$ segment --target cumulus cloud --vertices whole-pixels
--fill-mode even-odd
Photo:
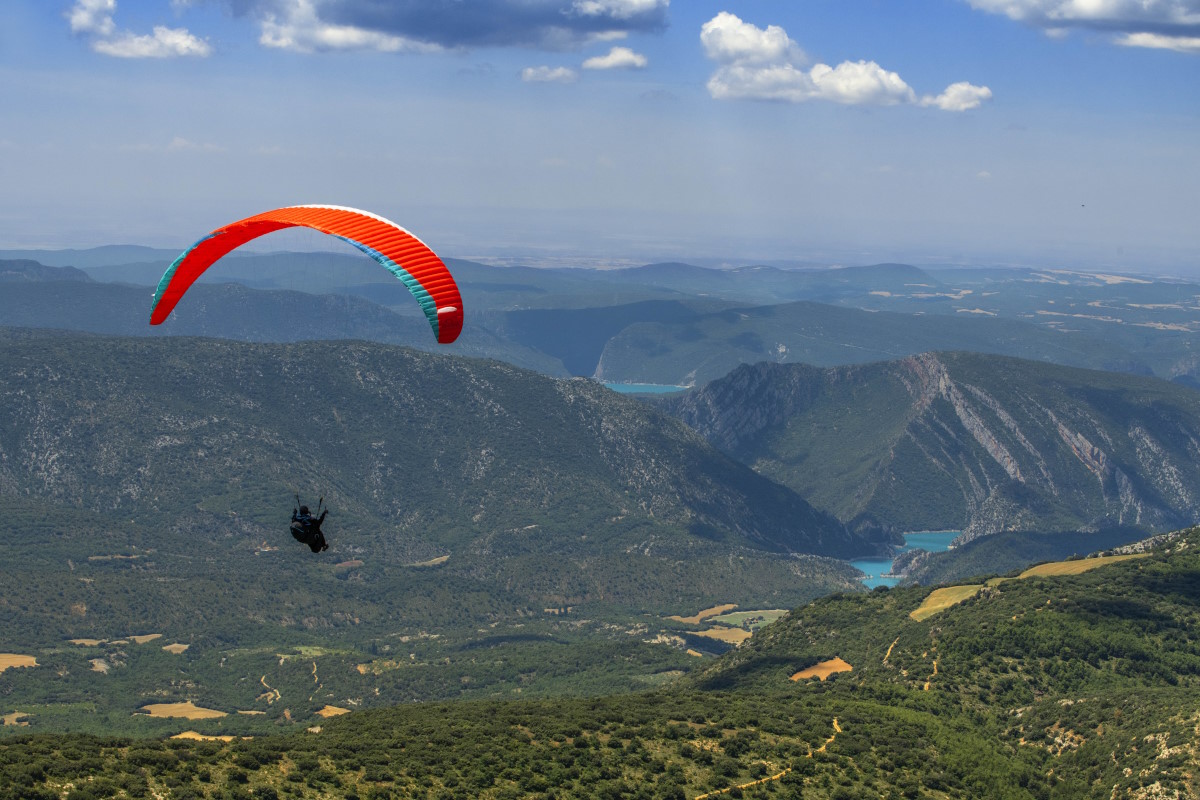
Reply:
[[[572,49],[592,42],[617,40],[633,33],[658,33],[666,28],[669,0],[473,0],[466,2],[431,0],[234,0],[235,13],[248,15],[260,21],[264,45],[309,51],[353,47],[404,51],[415,50],[458,49],[486,46],[517,46],[556,50]]]
[[[722,12],[701,27],[701,41],[707,57],[722,64],[769,64],[788,62],[792,64],[808,61],[796,43],[790,39],[782,27],[770,25],[765,30],[744,22],[733,13]]]
[[[640,15],[652,14],[665,9],[669,4],[669,0],[575,0],[573,7],[578,13],[588,16],[610,16],[615,19],[631,19]]]
[[[1191,53],[1200,52],[1197,40],[1200,36],[1200,0],[964,0],[973,8],[990,13],[1001,14],[1013,20],[1039,27],[1053,35],[1062,35],[1072,29],[1082,28],[1114,33],[1114,42],[1125,46],[1167,49]]]
[[[420,52],[441,49],[436,45],[347,24],[335,24],[322,20],[313,0],[289,0],[282,4],[278,13],[265,13],[261,20],[260,44],[269,47],[306,53],[337,50],[374,50],[386,52]]]
[[[116,8],[116,0],[79,0],[69,9],[66,15],[73,33],[80,34],[92,34],[100,36],[107,36],[112,34],[116,28],[113,18]]]
[[[627,47],[618,46],[612,48],[608,54],[589,58],[582,63],[583,68],[599,70],[610,69],[640,69],[647,66],[648,60],[644,55],[635,52]]]
[[[577,72],[566,67],[537,66],[524,68],[521,73],[521,80],[526,82],[539,83],[573,83],[577,78]]]
[[[927,106],[933,106],[945,111],[963,111],[977,108],[984,102],[991,99],[992,93],[989,88],[973,85],[967,82],[958,82],[951,85],[941,94],[935,97],[927,96],[921,100],[921,104]]]
[[[1185,53],[1200,54],[1200,37],[1178,36],[1170,36],[1152,33],[1130,33],[1116,38],[1116,43],[1125,46],[1158,49],[1166,49]]]
[[[206,57],[211,53],[211,46],[185,29],[154,26],[152,34],[140,35],[117,29],[114,21],[117,5],[115,0],[78,0],[66,13],[72,32],[90,37],[93,51],[109,56],[125,58],[164,58],[184,56]]]
[[[208,56],[211,52],[211,47],[207,42],[191,34],[185,29],[173,29],[162,26],[155,26],[151,35],[137,35],[130,32],[121,32],[109,38],[97,40],[91,45],[96,52],[106,55],[125,58],[164,58],[182,56]]]
[[[962,111],[977,107],[992,96],[990,89],[963,82],[952,84],[941,95],[920,97],[897,73],[885,69],[873,61],[847,61],[835,66],[818,64],[808,67],[802,50],[780,26],[757,27],[728,12],[721,12],[701,28],[701,42],[707,56],[719,65],[706,86],[714,99],[757,99],[798,103],[813,100],[823,100],[849,105],[877,105],[917,104],[952,111]]]

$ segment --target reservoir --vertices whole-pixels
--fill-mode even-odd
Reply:
[[[689,387],[684,386],[637,383],[604,383],[603,385],[608,388],[619,393],[638,394],[665,394],[686,391]]]
[[[897,550],[897,554],[911,550],[918,549],[933,553],[950,550],[950,542],[962,532],[960,531],[921,531],[904,534],[905,545]],[[880,586],[895,586],[899,579],[885,576],[892,570],[893,559],[887,558],[857,559],[848,563],[867,574],[862,583],[869,588]]]

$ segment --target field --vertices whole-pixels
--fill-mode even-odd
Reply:
[[[751,632],[740,628],[717,627],[696,632],[696,635],[701,636],[737,646],[753,636]]]
[[[969,585],[946,587],[934,590],[917,609],[911,612],[909,616],[916,621],[922,621],[935,614],[961,602],[975,595],[984,588],[983,585]]]
[[[816,678],[823,682],[831,675],[839,673],[852,671],[854,667],[839,657],[835,657],[834,659],[823,661],[802,671],[797,672],[789,678],[793,681],[801,681]]]
[[[733,612],[712,617],[709,622],[737,627],[748,624],[752,628],[757,628],[771,623],[788,613],[787,609],[769,609],[765,610]]]
[[[1070,575],[1077,575],[1105,565],[1131,559],[1145,557],[1146,553],[1115,555],[1048,563],[1035,566],[1021,573],[1018,578],[1040,577]]]
[[[27,655],[0,653],[0,673],[10,668],[33,667],[38,666],[36,658]]]
[[[1018,575],[1014,579],[1076,575],[1110,564],[1145,556],[1145,554],[1135,554],[1115,555],[1046,563],[1028,569]],[[910,617],[917,621],[922,621],[937,613],[974,596],[983,589],[984,585],[965,585],[941,588],[933,591],[917,609],[910,613]],[[989,579],[985,585],[992,587],[1014,578],[1000,578]]]
[[[698,624],[709,617],[720,615],[730,611],[738,606],[736,603],[727,603],[705,609],[692,616],[687,617],[679,616],[670,616],[669,619],[690,624]]]
[[[151,717],[160,718],[183,718],[191,720],[200,719],[212,719],[227,716],[226,712],[198,707],[190,701],[186,702],[151,704],[143,706],[141,710]]]

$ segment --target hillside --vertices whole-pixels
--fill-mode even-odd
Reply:
[[[822,366],[870,363],[935,350],[963,350],[1014,356],[1077,366],[1148,373],[1150,369],[1128,350],[1097,337],[1074,334],[1070,336],[1025,321],[996,318],[868,311],[803,301],[776,305],[727,309],[679,322],[644,322],[628,326],[607,342],[596,370],[596,376],[609,381],[646,382],[699,386],[723,376],[742,364],[769,361],[779,363],[807,363]]]
[[[170,337],[142,339],[12,330],[0,333],[0,507],[4,508],[5,558],[0,563],[0,611],[5,621],[0,651],[33,657],[47,669],[5,672],[0,695],[34,718],[35,730],[159,730],[129,715],[157,696],[261,713],[260,727],[308,718],[323,706],[370,707],[414,700],[630,690],[693,662],[686,649],[717,653],[729,645],[690,637],[705,626],[666,619],[722,604],[774,610],[857,585],[854,570],[825,556],[847,556],[877,548],[787,490],[723,455],[678,422],[587,380],[557,380],[497,362],[475,361],[358,341],[269,345]],[[324,495],[330,551],[313,556],[286,532],[296,491],[310,504]],[[263,699],[263,679],[288,699],[279,705]],[[134,647],[129,636],[160,634],[161,643]],[[162,653],[162,644],[189,645],[184,654]]]
[[[1134,798],[1200,798],[1200,683],[1200,645],[1195,636],[1200,610],[1200,531],[1192,530],[1163,541],[1148,554],[1078,574],[1007,581],[920,622],[910,615],[931,592],[923,588],[827,598],[795,611],[701,673],[655,692],[602,698],[412,705],[332,717],[302,733],[241,740],[137,740],[75,736],[20,736],[0,741],[0,770],[10,787],[1,798],[58,797],[69,783],[105,797],[170,792],[172,797],[341,797],[818,798]]]
[[[1084,530],[1121,525],[1159,532],[1200,519],[1200,468],[1196,458],[1200,432],[1200,396],[1193,390],[1155,379],[976,354],[923,354],[897,361],[831,369],[764,363],[740,368],[724,378],[663,405],[725,451],[798,492],[854,527],[893,527],[905,530],[963,530],[967,538],[1004,530]]]
[[[723,375],[741,363],[764,361],[831,365],[867,362],[935,350],[972,350],[1092,368],[1156,375],[1196,387],[1200,362],[1196,357],[1200,319],[1191,300],[1200,287],[1171,280],[1053,270],[1009,269],[923,269],[901,264],[802,270],[755,266],[713,270],[675,263],[612,270],[497,267],[448,258],[472,320],[455,352],[500,359],[549,374],[593,376],[616,382],[700,384]],[[196,290],[205,300],[186,303],[170,322],[175,333],[264,341],[289,341],[306,338],[363,338],[428,348],[415,326],[420,313],[406,289],[360,253],[235,252],[205,273]],[[67,328],[141,336],[138,290],[127,286],[131,313],[116,313],[121,303],[113,293],[78,287],[60,293],[29,288],[0,306],[0,324]],[[43,252],[46,264],[88,264],[74,276],[152,287],[171,259],[123,262],[122,255],[150,258],[157,251],[99,247],[90,251]],[[0,262],[1,281],[24,267],[24,282],[64,278],[27,260]],[[0,255],[30,256],[27,251],[0,251]],[[381,306],[404,319],[381,317]]]
[[[31,261],[0,261],[0,281],[5,285],[0,297],[0,327],[45,328],[137,337],[206,336],[257,342],[294,342],[310,340],[362,339],[429,350],[439,347],[407,290],[400,284],[381,286],[379,301],[385,303],[402,301],[403,314],[356,294],[309,294],[294,290],[253,289],[241,284],[199,283],[189,291],[185,305],[158,327],[148,325],[151,288],[93,281],[86,272],[69,267],[46,267]],[[495,358],[552,375],[567,374],[558,360],[515,343],[502,341],[484,327],[473,324],[451,348],[455,354]],[[384,293],[402,291],[403,299]]]
[[[723,456],[680,424],[586,380],[559,381],[495,362],[473,361],[357,342],[329,342],[276,346],[174,338],[147,340],[14,333],[4,335],[0,480],[6,494],[33,496],[173,528],[191,523],[197,507],[208,512],[203,524],[221,525],[227,509],[252,526],[270,517],[292,486],[323,488],[331,505],[351,512],[361,534],[404,550],[440,549],[529,524],[569,525],[572,530],[664,524],[718,539],[779,551],[841,556],[864,552],[869,546],[795,495]]]

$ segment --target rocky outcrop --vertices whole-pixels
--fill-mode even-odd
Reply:
[[[828,369],[764,363],[735,370],[728,377],[666,404],[667,408],[727,452],[793,488],[855,527],[961,529],[966,539],[1006,530],[1088,530],[1115,525],[1132,525],[1151,530],[1187,525],[1200,518],[1200,393],[1153,378],[1074,369],[995,356],[926,353],[890,363]]]

